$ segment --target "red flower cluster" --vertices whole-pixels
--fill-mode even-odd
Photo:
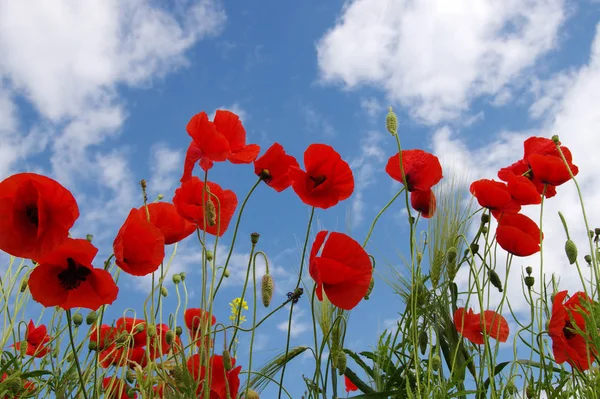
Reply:
[[[210,373],[211,377],[210,386],[210,399],[216,399],[237,398],[240,382],[239,375],[241,370],[241,366],[236,367],[226,371],[222,355],[212,355],[209,360],[210,364]],[[199,385],[196,392],[198,395],[202,392],[204,383],[206,378],[206,370],[204,366],[201,366],[199,353],[188,358],[187,365],[188,370],[194,379]],[[231,364],[235,367],[236,359],[231,357]]]
[[[36,328],[33,320],[30,320],[26,332],[24,342],[18,342],[14,345],[17,350],[21,350],[22,345],[26,345],[26,355],[41,358],[50,352],[51,349],[47,346],[46,346],[52,338],[47,333],[47,327],[43,324]]]
[[[400,154],[398,153],[390,157],[386,166],[386,171],[390,177],[403,184],[410,193],[411,206],[425,218],[430,218],[434,215],[436,207],[436,198],[431,188],[438,183],[442,178],[442,168],[438,158],[435,156],[422,150],[402,150],[402,167],[406,181],[405,183],[400,166]]]
[[[590,336],[590,332],[587,327],[584,314],[589,315],[594,302],[583,292],[577,292],[571,298],[564,302],[568,294],[567,290],[556,293],[553,302],[552,313],[549,325],[549,334],[552,340],[552,344],[554,356],[557,363],[562,363],[567,362],[573,367],[581,371],[588,370],[597,353],[597,349],[589,344]],[[592,325],[591,330],[596,330]]]
[[[457,331],[474,344],[480,345],[484,343],[484,330],[488,336],[500,342],[506,342],[509,335],[509,327],[505,318],[501,315],[493,311],[489,310],[484,311],[483,320],[480,314],[475,313],[470,308],[467,313],[464,308],[458,308],[454,314],[454,323]]]
[[[316,284],[316,295],[319,300],[323,300],[323,292],[327,295],[328,300],[334,305],[345,310],[352,310],[367,293],[372,277],[372,265],[368,255],[359,243],[343,233],[332,232],[325,242],[329,231],[320,231],[317,235],[313,244],[310,255],[309,272]],[[317,256],[322,247],[321,255]]]

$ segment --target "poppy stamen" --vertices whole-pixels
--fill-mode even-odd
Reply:
[[[39,224],[38,208],[34,206],[28,206],[25,211],[27,219],[34,225],[37,227]]]
[[[563,327],[563,332],[565,336],[566,339],[568,340],[576,336],[575,330],[572,325],[571,322],[567,322],[564,328]]]
[[[309,176],[310,179],[314,182],[314,186],[313,189],[315,189],[322,184],[327,180],[327,177],[323,175],[319,175],[321,176]]]
[[[262,169],[259,176],[261,177],[259,178],[267,183],[268,183],[271,181],[272,177],[270,171],[267,169]]]
[[[72,290],[78,288],[81,284],[81,283],[86,281],[87,277],[91,272],[89,268],[81,265],[71,258],[67,258],[67,269],[62,271],[58,275],[59,280],[62,287],[67,290]]]

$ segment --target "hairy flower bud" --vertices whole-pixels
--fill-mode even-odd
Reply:
[[[592,261],[592,259],[591,255],[588,254],[584,256],[584,259],[588,265],[591,265]]]
[[[230,272],[229,269],[224,269],[223,274],[224,277],[227,278],[230,276]]]
[[[565,244],[565,250],[568,260],[571,265],[575,263],[577,258],[578,252],[576,244],[570,239],[568,239]]]
[[[470,252],[473,252],[471,253],[475,254],[477,253],[479,249],[479,245],[476,243],[472,243],[470,246]]]
[[[490,221],[490,217],[489,214],[485,213],[484,212],[481,216],[481,223],[484,224],[488,223]]]
[[[500,291],[498,292],[503,292],[502,283],[497,273],[493,270],[489,270],[488,274],[489,276],[490,283]]]
[[[182,281],[184,281],[186,277],[186,273],[185,272],[181,272],[180,275]]]
[[[336,355],[336,366],[340,375],[342,375],[345,373],[347,366],[347,360],[346,355],[344,351],[338,351]]]
[[[97,318],[97,315],[95,311],[90,311],[86,317],[86,324],[89,325],[93,324]]]
[[[25,356],[27,352],[28,346],[28,342],[26,341],[22,341],[20,344],[20,352],[21,356]]]
[[[371,294],[374,288],[374,286],[375,282],[373,277],[372,277],[367,291],[364,297],[365,300],[369,300]]]
[[[231,356],[228,350],[226,349],[225,349],[222,354],[223,363],[225,371],[229,371],[233,368]]]
[[[83,322],[83,317],[80,313],[76,313],[78,314],[73,315],[72,320],[74,325],[76,326],[80,326]]]
[[[273,277],[269,274],[267,274],[262,277],[261,290],[262,301],[264,306],[267,307],[270,305],[271,300],[273,296],[274,288],[274,282]]]
[[[93,239],[93,235],[91,234],[87,234],[86,236],[86,240],[90,242],[91,243]]]
[[[23,293],[27,290],[28,286],[28,280],[26,279],[24,279],[21,284],[20,288],[20,292]]]
[[[164,197],[164,195],[162,194],[158,194],[157,196],[157,200],[159,201],[163,199]]]
[[[393,111],[392,107],[388,107],[388,113],[386,117],[386,127],[389,133],[393,135],[394,137],[397,133],[398,127],[398,120],[396,115]]]
[[[90,341],[88,345],[88,349],[91,351],[95,351],[97,348],[97,343],[94,341]]]

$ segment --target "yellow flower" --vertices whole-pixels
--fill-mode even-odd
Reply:
[[[238,297],[231,302],[229,304],[231,308],[231,314],[229,317],[232,323],[236,323],[239,316],[239,324],[240,324],[246,321],[245,316],[241,315],[241,310],[249,310],[248,305],[246,301]],[[240,306],[241,303],[241,308]]]

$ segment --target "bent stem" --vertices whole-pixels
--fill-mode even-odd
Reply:
[[[306,252],[307,247],[311,229],[313,217],[314,217],[315,207],[312,207],[306,233],[305,240],[301,257],[300,268],[297,283],[294,290],[298,289],[302,280],[302,276]],[[285,358],[287,358],[289,351],[291,336],[291,331],[292,317],[295,301],[292,301],[290,305],[290,309],[288,321],[288,328],[286,342]],[[281,399],[283,382],[286,368],[287,362],[283,364],[280,380],[278,395],[278,399]]]
[[[87,394],[79,360],[76,347],[74,341],[73,333],[72,328],[72,322],[71,313],[70,309],[66,311],[67,319],[69,335],[70,342],[73,352],[75,362],[81,387],[83,394],[85,399],[89,399]]]
[[[405,190],[405,186],[403,186],[401,190],[397,193],[395,195],[380,211],[376,216],[372,223],[364,242],[363,243],[363,248],[365,248],[370,238],[376,224],[379,219],[382,215],[404,191]]]

